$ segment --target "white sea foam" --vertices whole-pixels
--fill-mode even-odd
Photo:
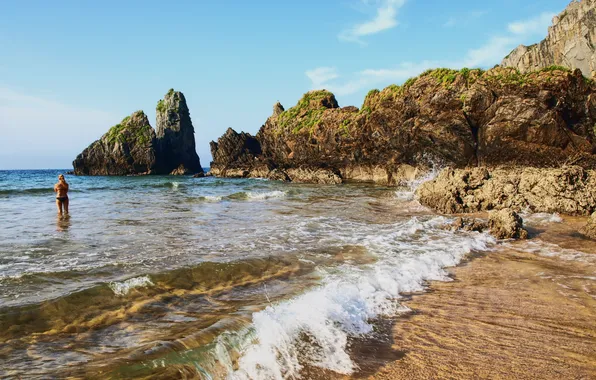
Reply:
[[[297,378],[304,363],[344,374],[351,374],[356,369],[347,350],[348,338],[372,332],[373,327],[369,321],[380,316],[394,315],[407,310],[397,301],[402,293],[423,290],[427,280],[450,280],[444,268],[458,264],[464,256],[473,250],[486,250],[495,240],[488,235],[476,233],[455,233],[438,228],[446,222],[446,218],[436,217],[424,222],[415,218],[392,225],[367,225],[330,218],[317,218],[319,233],[329,231],[330,235],[323,244],[342,246],[356,244],[364,246],[378,260],[373,264],[357,267],[347,263],[335,268],[327,268],[325,277],[321,286],[293,299],[268,307],[264,310],[253,314],[253,325],[256,342],[245,349],[239,361],[239,369],[228,376],[232,379],[276,379]],[[307,239],[311,237],[313,220],[297,226],[295,234]]]
[[[419,186],[425,182],[430,181],[437,177],[441,170],[441,168],[437,167],[432,167],[428,172],[421,176],[406,182],[405,184],[402,184],[401,188],[395,192],[396,198],[401,201],[410,201],[414,199],[415,193]]]
[[[221,196],[214,196],[206,195],[208,196],[203,196],[204,200],[208,202],[218,202],[222,200],[224,198]]]
[[[114,292],[115,295],[119,296],[123,296],[129,293],[129,291],[135,288],[139,288],[152,286],[153,284],[148,276],[141,276],[137,277],[131,278],[121,282],[110,282],[109,285],[110,289]]]
[[[575,261],[591,263],[596,263],[596,255],[567,248],[563,248],[556,244],[545,242],[541,240],[532,240],[524,243],[520,246],[513,243],[506,244],[508,247],[530,253],[536,254],[547,257],[556,257],[568,261]]]
[[[520,215],[524,221],[524,224],[533,225],[543,225],[553,223],[561,223],[563,220],[558,213],[521,213]]]
[[[286,192],[277,190],[273,191],[267,192],[246,192],[247,199],[252,200],[264,200],[272,198],[283,198],[286,196]]]

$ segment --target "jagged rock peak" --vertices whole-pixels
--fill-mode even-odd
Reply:
[[[161,172],[176,174],[191,174],[203,172],[196,150],[194,134],[194,130],[186,100],[182,92],[177,91],[170,89],[163,99],[157,103],[156,112],[157,123],[156,126],[156,135],[158,140],[157,147],[157,154]]]
[[[340,108],[334,94],[324,89],[320,90],[313,90],[305,93],[296,106],[305,107],[314,109],[323,108]]]
[[[514,67],[523,72],[535,70],[554,65],[558,65],[574,69],[580,69],[585,77],[594,77],[596,73],[596,0],[583,0],[579,1],[572,1],[565,10],[553,18],[553,23],[548,29],[548,36],[539,43],[529,46],[520,45],[515,49],[502,61],[501,65]]]
[[[280,102],[276,102],[273,107],[273,116],[279,116],[282,112],[286,111],[285,110],[283,106]]]

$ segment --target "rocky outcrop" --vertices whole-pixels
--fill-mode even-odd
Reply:
[[[220,176],[230,176],[237,168],[241,174],[248,168],[252,169],[260,163],[255,162],[261,154],[261,149],[260,144],[255,137],[247,133],[238,133],[229,127],[225,134],[219,138],[217,142],[212,141],[210,145],[213,162],[211,162],[211,173]],[[232,175],[242,177],[245,175]]]
[[[488,226],[490,230],[490,233],[498,239],[526,239],[528,236],[528,232],[523,227],[523,220],[519,215],[510,209],[507,208],[496,211],[489,212]]]
[[[436,164],[456,167],[514,165],[520,166],[555,167],[572,163],[589,169],[596,168],[594,129],[596,122],[596,85],[585,80],[580,71],[552,69],[523,74],[514,69],[498,67],[488,71],[463,69],[459,71],[446,69],[430,70],[400,86],[393,86],[369,92],[361,109],[354,107],[340,108],[333,94],[325,90],[307,92],[295,106],[284,111],[278,106],[255,136],[254,147],[247,155],[214,155],[214,167],[229,168],[245,177],[273,170],[303,169],[331,171],[343,180],[369,180],[393,185],[413,173],[409,168],[420,169]],[[243,141],[237,140],[238,147],[229,151],[242,151]],[[220,171],[215,175],[228,175],[229,171]]]
[[[596,239],[596,212],[590,216],[590,217],[587,223],[580,231],[580,233],[592,239]]]
[[[492,169],[482,168],[460,169],[445,169],[435,179],[421,185],[415,193],[421,203],[442,213],[464,213],[509,208],[519,211],[528,209],[533,212],[561,213],[571,215],[589,215],[596,210],[596,171],[586,170],[577,165],[553,169],[525,168],[506,168]]]
[[[558,65],[574,69],[580,69],[585,76],[593,78],[596,73],[596,0],[582,0],[580,1],[572,1],[564,11],[553,18],[553,24],[549,27],[547,37],[539,43],[531,46],[521,45],[514,50],[502,61],[501,65],[507,67],[513,67],[525,72],[541,69],[554,65]]]
[[[179,174],[191,174],[203,172],[196,150],[194,134],[194,129],[185,97],[181,92],[170,89],[163,99],[158,102],[156,109],[156,116],[157,120],[156,129],[159,171],[164,173]]]
[[[186,174],[203,173],[198,156],[195,150],[194,129],[191,122],[187,105],[182,93],[170,90],[163,100],[158,103],[157,112],[157,134],[151,126],[143,111],[137,111],[114,126],[98,140],[93,143],[77,156],[73,163],[74,173],[78,175],[125,175],[148,174],[173,174],[177,175]]]
[[[143,111],[138,111],[125,118],[118,124],[114,126],[98,140],[93,143],[80,154],[76,158],[73,163],[74,173],[78,175],[112,175],[145,174],[151,173],[156,164],[155,145],[155,133]]]

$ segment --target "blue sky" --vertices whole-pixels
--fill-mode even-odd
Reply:
[[[203,167],[211,160],[208,143],[221,135],[228,127],[255,133],[271,113],[273,104],[278,100],[287,108],[295,104],[304,92],[317,88],[326,88],[334,92],[341,106],[352,105],[360,106],[367,91],[403,81],[431,67],[492,67],[517,45],[537,42],[545,37],[553,15],[566,7],[568,0],[514,0],[458,1],[431,0],[227,1],[62,1],[4,0],[0,4],[0,169],[35,168],[69,168],[76,155],[124,117],[141,108],[155,125],[155,103],[171,88],[182,91],[186,96],[195,128],[197,148]]]

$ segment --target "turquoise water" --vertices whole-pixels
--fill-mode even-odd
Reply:
[[[412,189],[358,184],[315,186],[251,179],[198,178],[167,176],[113,177],[65,177],[70,185],[70,217],[58,217],[52,189],[60,170],[0,171],[0,346],[1,376],[96,378],[290,378],[299,376],[305,366],[349,374],[358,370],[350,351],[350,340],[374,332],[372,321],[384,316],[392,317],[404,311],[399,302],[402,293],[424,289],[424,281],[447,279],[443,267],[457,264],[469,252],[489,249],[494,241],[486,235],[475,233],[455,233],[441,228],[449,219],[432,214],[412,199]]]

